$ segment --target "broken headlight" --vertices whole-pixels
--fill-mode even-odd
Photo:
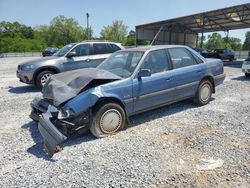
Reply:
[[[66,119],[71,117],[74,116],[75,113],[74,112],[72,109],[64,110],[65,109],[60,109],[58,113],[58,119]]]

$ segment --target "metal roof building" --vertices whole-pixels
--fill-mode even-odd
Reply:
[[[202,34],[207,32],[224,31],[228,34],[229,30],[239,29],[250,28],[250,3],[246,3],[248,4],[243,4],[225,8],[214,10],[177,18],[155,22],[136,26],[136,37],[137,41],[144,40],[148,40],[153,41],[154,44],[182,44],[190,46],[195,48],[197,41],[197,37],[200,32]],[[202,41],[201,44],[202,47]]]

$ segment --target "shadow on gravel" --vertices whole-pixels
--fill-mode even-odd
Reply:
[[[244,76],[240,76],[238,77],[232,78],[232,80],[241,81],[250,81],[250,77],[247,77],[243,75]]]
[[[20,86],[18,87],[10,87],[8,91],[11,93],[20,94],[33,92],[37,92],[41,91],[34,86]]]
[[[28,123],[22,126],[23,129],[28,129],[30,131],[31,135],[32,138],[35,144],[29,148],[28,147],[27,152],[37,157],[37,158],[41,158],[48,161],[53,162],[55,162],[56,161],[49,157],[49,156],[44,150],[43,143],[43,139],[40,133],[39,134],[38,125],[36,122],[32,121]]]

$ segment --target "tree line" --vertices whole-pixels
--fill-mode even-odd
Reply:
[[[121,21],[117,20],[113,21],[111,25],[103,26],[103,27],[100,33],[100,37],[93,37],[93,29],[80,26],[76,20],[72,18],[67,18],[64,16],[58,16],[53,18],[49,25],[41,25],[34,27],[27,26],[18,22],[6,22],[4,21],[0,22],[0,53],[11,52],[24,52],[41,51],[47,47],[55,47],[60,48],[67,44],[75,42],[79,42],[85,40],[89,38],[96,40],[107,40],[115,42],[119,42],[127,46],[134,46],[136,41],[135,36],[135,32],[133,31],[128,32],[128,27]],[[246,37],[243,46],[240,39],[232,37],[227,38],[222,38],[220,34],[214,32],[212,35],[208,36],[208,40],[204,43],[205,48],[211,49],[218,48],[222,48],[226,47],[235,50],[250,50],[250,32],[246,32]],[[150,41],[137,41],[137,44],[142,45],[150,44]]]

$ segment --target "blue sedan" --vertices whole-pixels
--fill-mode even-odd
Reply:
[[[60,150],[60,144],[65,141],[72,132],[90,129],[93,135],[97,137],[103,137],[114,134],[124,128],[129,117],[136,114],[189,98],[192,98],[195,103],[200,106],[208,104],[211,100],[211,96],[215,91],[215,87],[223,83],[225,76],[222,61],[217,59],[205,59],[189,47],[172,45],[166,45],[162,46],[152,46],[129,49],[118,51],[113,54],[96,68],[87,68],[53,75],[43,88],[43,98],[36,98],[31,102],[32,110],[30,117],[36,121],[39,121],[39,130],[44,139],[45,147],[50,155],[53,155],[56,151]]]

